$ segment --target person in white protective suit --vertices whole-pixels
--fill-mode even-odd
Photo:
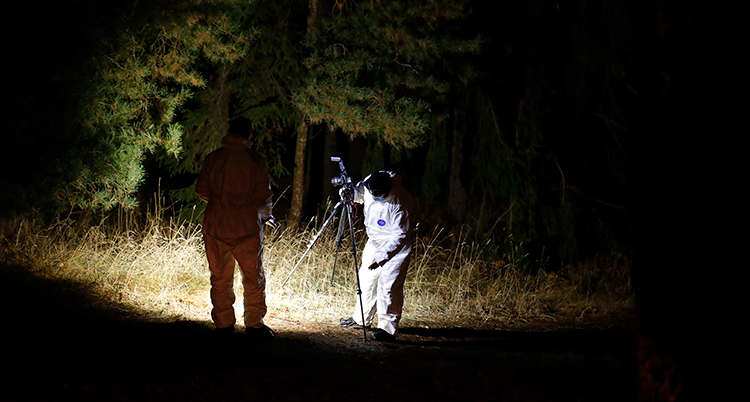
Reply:
[[[340,326],[357,329],[371,326],[376,311],[378,315],[377,328],[371,332],[370,338],[377,341],[392,341],[396,339],[404,300],[404,284],[411,256],[414,234],[414,202],[411,194],[401,186],[401,177],[390,171],[380,171],[370,175],[354,187],[354,201],[364,204],[364,220],[368,239],[362,254],[359,276],[362,293],[362,302],[357,298],[353,316],[340,319]]]

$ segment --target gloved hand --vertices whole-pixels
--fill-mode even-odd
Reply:
[[[264,224],[268,224],[273,227],[276,228],[279,226],[274,216],[272,214],[269,218],[264,220]]]
[[[339,194],[342,200],[343,199],[347,199],[354,196],[353,195],[352,190],[348,187],[347,186],[343,186],[343,187],[339,189]]]

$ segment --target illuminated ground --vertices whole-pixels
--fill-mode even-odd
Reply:
[[[21,270],[0,266],[0,279],[7,285],[2,297],[7,312],[3,321],[6,334],[3,363],[11,372],[3,377],[0,400],[70,400],[83,401],[202,400],[315,401],[337,400],[484,401],[634,401],[636,386],[634,347],[628,330],[623,326],[556,323],[553,329],[549,325],[487,331],[452,328],[404,328],[397,345],[363,341],[362,332],[342,329],[333,323],[298,322],[287,317],[269,317],[266,322],[278,332],[279,338],[267,344],[252,343],[239,334],[228,340],[219,339],[204,323],[179,322],[164,324],[140,323],[128,313],[93,307],[91,297],[80,286],[32,280]]]

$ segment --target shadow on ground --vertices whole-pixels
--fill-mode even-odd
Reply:
[[[369,400],[450,401],[634,401],[637,381],[633,339],[628,328],[583,329],[563,331],[477,330],[469,328],[403,328],[397,343],[385,344],[364,340],[362,332],[343,329],[332,323],[300,322],[270,315],[266,322],[277,330],[277,340],[254,344],[241,334],[223,338],[216,335],[208,323],[192,322],[150,323],[135,319],[133,314],[100,302],[85,285],[39,279],[22,267],[0,265],[0,277],[7,290],[1,295],[6,312],[3,322],[6,341],[2,360],[10,372],[2,378],[0,401],[66,400],[89,401],[178,400],[182,401],[229,400],[287,401]]]

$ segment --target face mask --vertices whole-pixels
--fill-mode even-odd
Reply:
[[[383,201],[386,198],[382,196],[373,196],[373,200],[379,202]]]

